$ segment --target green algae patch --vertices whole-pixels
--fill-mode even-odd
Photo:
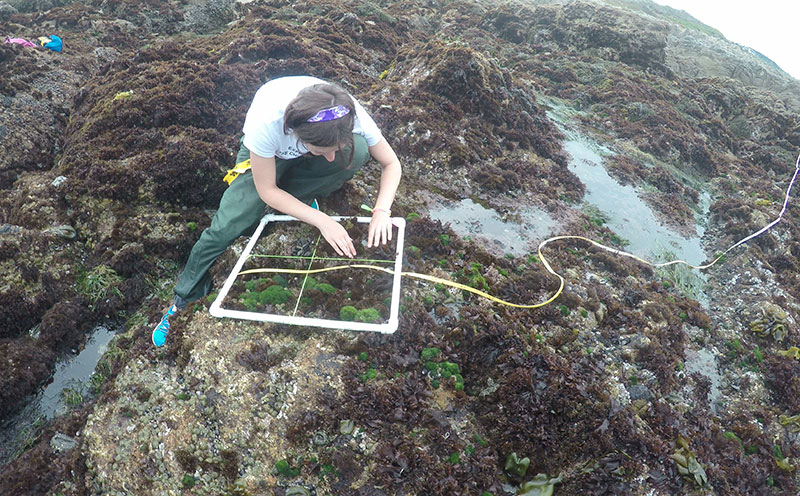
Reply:
[[[184,475],[181,482],[182,482],[183,487],[187,489],[190,488],[194,487],[198,479],[197,479],[193,476],[189,474],[185,474],[187,475]]]
[[[453,388],[458,391],[464,391],[464,380],[459,365],[453,362],[445,361],[438,362],[434,360],[440,357],[441,350],[432,346],[431,348],[425,348],[420,352],[420,357],[427,374],[431,380],[432,388],[437,389],[441,384],[443,380],[453,384]]]
[[[341,320],[348,321],[353,321],[369,323],[376,323],[381,321],[382,317],[379,311],[372,307],[360,310],[351,305],[346,305],[340,308],[339,315]]]
[[[370,323],[374,323],[381,322],[382,318],[378,310],[374,308],[370,307],[365,309],[359,310],[356,316],[356,320],[361,322]]]
[[[481,264],[475,262],[471,262],[469,269],[465,269],[456,273],[457,278],[464,281],[469,286],[475,289],[486,291],[489,291],[489,286],[487,281],[481,273],[483,268]]]
[[[80,272],[77,279],[77,290],[93,303],[95,303],[113,294],[121,297],[121,292],[116,286],[124,279],[116,273],[111,267],[104,265],[100,265],[90,270]]]
[[[271,285],[260,291],[258,291],[259,284],[263,284],[263,279],[261,283],[254,281],[248,281],[253,289],[242,293],[239,297],[240,302],[250,311],[254,311],[266,305],[281,305],[286,303],[293,295],[291,291],[278,284]]]
[[[287,302],[292,293],[279,285],[273,285],[261,292],[259,296],[259,301],[263,303],[273,304],[282,304]]]
[[[339,314],[341,319],[347,321],[355,321],[358,315],[358,311],[355,307],[350,305],[346,305],[341,308]]]
[[[432,347],[434,348],[424,348],[421,352],[420,356],[423,361],[430,361],[434,359],[439,356],[440,352],[439,348]]]
[[[778,467],[782,470],[790,473],[796,471],[796,466],[791,464],[787,459],[783,456],[782,451],[779,445],[773,445],[773,457]]]
[[[332,294],[336,292],[337,291],[335,287],[329,284],[326,283],[322,283],[317,285],[315,289],[316,289],[321,292],[327,294]]]
[[[300,473],[300,469],[291,467],[290,463],[286,459],[282,459],[275,462],[274,467],[275,471],[281,476],[286,478],[290,478],[297,477]]]

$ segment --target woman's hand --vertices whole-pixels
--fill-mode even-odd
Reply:
[[[401,165],[394,151],[384,138],[369,148],[371,156],[381,164],[381,175],[378,195],[375,201],[370,224],[367,246],[377,247],[381,244],[385,244],[392,239],[392,223],[389,210],[393,202],[401,177]]]
[[[356,251],[351,238],[344,227],[339,223],[329,217],[319,228],[322,235],[340,256],[347,256],[351,258],[355,257]]]
[[[388,212],[382,209],[373,209],[372,216],[370,223],[367,243],[367,247],[377,247],[381,244],[385,244],[392,239],[392,223],[390,215]]]

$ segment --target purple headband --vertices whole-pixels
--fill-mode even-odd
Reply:
[[[334,107],[323,109],[318,112],[313,116],[306,121],[310,123],[328,121],[338,119],[350,113],[350,109],[343,105],[339,105]]]

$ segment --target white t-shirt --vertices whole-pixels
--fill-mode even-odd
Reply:
[[[285,134],[283,129],[285,108],[303,88],[316,84],[325,83],[323,80],[309,76],[289,76],[268,81],[256,93],[246,116],[243,128],[245,146],[257,155],[267,158],[276,157],[284,159],[295,158],[309,152],[300,141],[296,134]],[[381,132],[371,117],[358,102],[354,99],[356,113],[353,132],[364,136],[369,147],[377,144],[382,138]]]

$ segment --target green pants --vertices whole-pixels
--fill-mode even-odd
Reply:
[[[266,205],[257,193],[251,171],[247,170],[236,178],[226,190],[221,198],[219,207],[209,227],[205,229],[193,247],[185,266],[177,281],[174,291],[174,304],[183,310],[188,303],[203,297],[211,291],[212,283],[209,270],[218,257],[241,235],[253,227],[265,213]],[[334,162],[329,162],[322,156],[305,155],[291,160],[276,158],[276,182],[279,187],[301,201],[310,204],[314,198],[324,197],[337,190],[359,170],[369,159],[368,144],[363,136],[354,134],[354,146],[352,164],[345,166],[350,155],[350,149],[337,152]],[[236,158],[235,164],[250,158],[250,151],[242,144]]]

